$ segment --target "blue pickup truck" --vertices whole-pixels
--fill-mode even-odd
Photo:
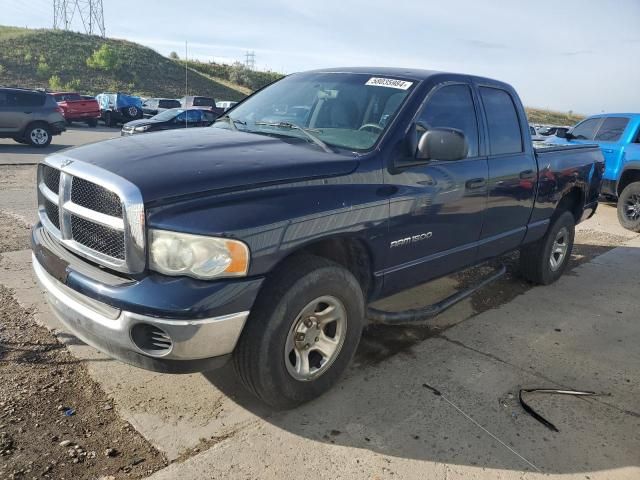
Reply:
[[[602,193],[607,196],[618,199],[618,218],[623,227],[636,232],[640,232],[640,114],[622,113],[593,115],[578,124],[570,131],[554,139],[554,143],[579,144],[599,144],[604,155],[606,167],[603,180]]]
[[[524,109],[514,89],[505,83],[475,76],[406,69],[343,68],[293,74],[246,98],[208,128],[175,130],[118,138],[49,155],[38,168],[39,222],[32,231],[33,267],[55,313],[75,336],[118,359],[146,369],[173,373],[209,370],[231,359],[242,382],[264,402],[283,409],[313,399],[331,387],[354,357],[366,319],[389,323],[425,319],[424,313],[386,312],[366,307],[372,301],[518,249],[523,276],[533,282],[549,285],[563,273],[572,251],[575,225],[595,214],[602,180],[603,158],[598,146],[556,146],[534,151]],[[426,313],[438,312],[453,302],[445,299]]]

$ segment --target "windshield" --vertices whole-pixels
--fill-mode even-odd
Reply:
[[[193,102],[193,106],[209,106],[213,107],[215,106],[215,102],[213,98],[203,97],[194,97]]]
[[[298,138],[303,141],[309,141],[308,132],[326,145],[360,151],[368,150],[373,147],[384,130],[390,123],[416,82],[397,78],[381,78],[366,74],[340,73],[303,73],[289,76],[264,89],[234,108],[228,117],[222,117],[213,127]]]
[[[172,108],[164,111],[152,117],[153,120],[162,121],[167,121],[171,120],[181,113],[185,111],[184,109],[174,108]]]

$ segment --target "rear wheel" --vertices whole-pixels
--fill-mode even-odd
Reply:
[[[361,336],[364,320],[364,297],[358,281],[348,270],[333,262],[319,257],[305,255],[292,258],[270,278],[257,299],[234,353],[234,363],[239,376],[246,387],[267,404],[277,408],[290,408],[316,398],[332,387],[344,371],[355,353]]]
[[[104,115],[104,120],[105,126],[109,127],[113,127],[116,126],[111,112],[110,111],[106,111]]]
[[[619,222],[624,228],[635,232],[640,232],[640,182],[635,182],[626,186],[618,198],[617,211]]]
[[[39,148],[47,147],[51,142],[52,138],[50,130],[48,125],[44,123],[35,123],[28,126],[25,132],[25,139],[29,145]]]
[[[575,233],[575,220],[571,212],[565,211],[554,217],[546,233],[541,239],[534,243],[523,247],[520,252],[520,267],[522,276],[533,283],[545,285],[555,282],[563,273],[569,261],[572,251]]]
[[[87,125],[92,128],[93,128],[97,127],[98,121],[97,123],[97,119],[94,118],[92,119],[87,120]]]

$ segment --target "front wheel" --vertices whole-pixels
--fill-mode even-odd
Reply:
[[[337,264],[323,258],[305,255],[291,258],[270,278],[257,299],[234,353],[234,363],[239,376],[245,386],[263,401],[276,408],[290,408],[316,398],[331,388],[337,381],[353,357],[361,337],[364,320],[364,297],[359,283],[349,271]]]
[[[92,119],[87,120],[87,125],[92,128],[98,127],[97,126],[98,122],[97,119],[94,118]]]
[[[570,258],[573,246],[575,234],[575,220],[571,212],[565,211],[554,217],[546,233],[541,239],[534,243],[523,247],[520,252],[520,270],[523,277],[534,283],[545,285],[555,282],[563,273],[566,268]]]
[[[640,182],[634,182],[626,186],[618,198],[617,211],[618,218],[620,223],[624,228],[634,232],[640,232]]]

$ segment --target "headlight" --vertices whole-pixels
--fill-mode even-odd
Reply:
[[[144,132],[148,130],[151,126],[152,125],[141,125],[143,126],[138,126],[134,128],[134,131],[139,132]]]
[[[150,269],[168,275],[176,276],[183,275],[201,279],[209,279],[223,277],[243,276],[247,274],[250,256],[248,247],[242,242],[236,240],[150,229],[149,234],[149,247]]]

